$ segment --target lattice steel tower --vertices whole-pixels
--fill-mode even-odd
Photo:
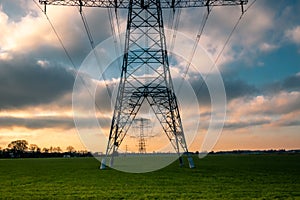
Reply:
[[[121,144],[138,112],[144,102],[148,102],[167,136],[178,155],[182,152],[188,152],[188,149],[185,138],[177,100],[173,85],[169,66],[162,12],[162,9],[170,9],[192,7],[203,7],[233,5],[245,5],[249,0],[39,0],[43,5],[57,5],[114,8],[117,9],[121,8],[128,9],[128,14],[124,53],[121,76],[114,110],[106,153],[107,156],[111,156],[111,165],[113,165],[113,156]],[[190,157],[190,167],[194,167]],[[181,166],[183,161],[179,156]]]
[[[135,128],[139,130],[139,132],[137,136],[132,136],[138,138],[138,152],[141,153],[146,153],[146,141],[145,137],[149,137],[149,134],[148,136],[147,131],[145,135],[145,130],[146,130],[152,126],[149,125],[150,119],[144,118],[136,118],[133,123],[134,123],[133,129],[134,128]]]

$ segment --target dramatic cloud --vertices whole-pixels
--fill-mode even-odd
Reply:
[[[257,96],[250,99],[246,99],[242,98],[233,100],[228,106],[228,110],[230,111],[230,116],[235,119],[252,118],[261,118],[265,116],[268,116],[274,119],[274,120],[281,116],[282,116],[294,113],[300,110],[300,92],[289,92],[291,93],[283,92],[270,97],[268,96]]]
[[[281,91],[289,91],[287,92],[296,91],[300,91],[300,73],[298,73],[287,77],[284,79],[280,81],[278,81],[271,83],[268,84],[263,87],[264,93],[269,94],[275,94]]]
[[[257,126],[268,124],[271,122],[270,120],[262,119],[258,120],[256,120],[242,121],[234,122],[226,121],[224,127],[226,129],[236,129],[252,127]]]
[[[36,53],[39,57],[47,55],[51,57],[49,50],[58,57],[57,52],[63,55],[65,60],[67,60],[62,49],[60,42],[54,33],[50,24],[42,12],[33,1],[23,1],[17,0],[15,3],[5,0],[5,6],[0,6],[0,24],[2,35],[0,38],[0,60],[11,60],[15,54],[19,54],[28,53],[27,50],[31,52],[37,51]],[[74,61],[77,67],[91,50],[83,23],[77,7],[48,6],[47,15],[68,52]],[[97,9],[97,13],[95,9],[86,9],[85,12],[90,27],[99,27],[99,24],[108,27],[107,12],[102,9]],[[99,29],[91,28],[90,30],[93,37],[93,41],[95,45],[109,36],[110,30],[108,29]],[[16,10],[20,11],[16,16],[15,13]]]
[[[280,116],[280,118],[279,118],[274,122],[273,126],[278,127],[283,127],[288,126],[286,127],[300,126],[300,110],[296,110],[298,111],[291,112],[287,114]]]
[[[256,87],[245,82],[241,80],[228,80],[224,82],[226,91],[227,100],[230,101],[230,100],[242,97],[251,97],[259,93],[259,91]]]
[[[262,51],[270,50],[275,48],[273,41],[267,42],[272,39],[268,35],[269,31],[274,29],[275,25],[273,22],[275,17],[275,13],[270,8],[267,4],[261,1],[257,1],[244,15],[238,27],[235,31],[221,56],[217,62],[221,66],[226,63],[229,63],[239,59],[245,60],[250,63],[249,56],[252,58],[257,52],[257,47],[264,43],[269,44],[261,47]],[[209,17],[200,42],[208,52],[212,54],[212,55],[215,60],[231,32],[241,14],[241,9],[238,7],[214,7]],[[182,16],[182,22],[180,25],[182,26],[182,30],[190,34],[194,38],[197,32],[197,27],[201,27],[201,22],[202,16],[207,9],[203,9],[201,13],[197,8],[196,10],[184,10]],[[249,3],[250,6],[251,1]]]
[[[1,49],[2,53],[0,54],[7,53],[18,52],[23,51],[27,49],[32,49],[37,47],[41,42],[48,45],[52,46],[57,44],[55,37],[51,32],[49,26],[45,25],[44,21],[39,19],[36,15],[36,13],[29,11],[17,21],[11,21],[6,13],[0,8],[0,23],[2,35],[0,39]]]
[[[226,93],[227,101],[230,101],[234,99],[240,98],[244,98],[248,97],[250,98],[260,93],[259,89],[252,85],[251,85],[244,81],[240,80],[235,80],[228,79],[224,80],[224,85]],[[207,87],[204,80],[200,77],[196,80],[192,80],[191,84],[201,104],[209,105],[211,101],[210,98],[211,98]]]
[[[63,97],[67,94],[72,92],[74,80],[74,77],[71,71],[59,66],[47,67],[41,66],[41,61],[34,62],[32,59],[28,60],[19,60],[12,62],[0,62],[0,94],[1,92],[0,101],[0,108],[3,109],[18,108],[20,107],[38,105],[52,103]]]
[[[297,73],[297,74],[286,78],[283,83],[282,86],[283,89],[298,91],[300,91],[300,73]]]
[[[70,129],[74,128],[74,125],[73,118],[52,117],[46,117],[26,118],[6,117],[0,117],[0,126],[3,128],[23,127],[24,127],[28,129],[43,129],[47,128],[66,129]]]
[[[24,117],[18,117],[4,116],[0,116],[0,125],[2,129],[9,129],[21,127],[26,128],[31,130],[44,129],[51,129],[67,130],[75,128],[75,126],[74,121],[72,116],[46,116]],[[96,126],[90,126],[90,123],[91,119],[87,118],[81,118],[80,121],[80,128],[98,129],[100,127]],[[103,118],[97,118],[97,119],[101,125],[101,127],[102,128],[108,128],[110,125],[110,120],[112,119],[105,117],[101,117]]]

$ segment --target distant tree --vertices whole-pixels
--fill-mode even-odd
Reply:
[[[50,153],[54,152],[54,148],[51,146],[50,145],[49,151]]]
[[[49,153],[49,149],[45,147],[41,150],[45,153]]]
[[[35,144],[30,144],[29,146],[29,150],[35,152],[39,152],[40,150],[40,148]]]
[[[81,150],[77,152],[83,154],[85,154],[89,152],[86,150]]]
[[[58,153],[62,152],[62,150],[59,146],[57,147],[53,147],[53,149],[52,149],[54,153]]]
[[[62,150],[59,146],[57,148],[56,146],[56,150],[58,153],[62,152]]]
[[[67,151],[71,153],[74,152],[75,152],[75,148],[72,146],[68,146],[66,149]]]
[[[17,141],[12,141],[8,146],[8,148],[14,151],[15,152],[23,152],[28,149],[28,142],[25,140],[15,140]]]

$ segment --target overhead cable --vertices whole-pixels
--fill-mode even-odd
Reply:
[[[53,24],[47,14],[40,6],[36,1],[37,0],[33,0],[33,1],[36,5],[44,14],[47,20],[56,36],[67,57],[72,65],[72,66],[77,73],[76,72],[75,77],[77,75],[81,81],[85,88],[87,88],[87,90],[90,96],[93,98],[94,96],[91,91],[90,91],[88,86],[86,85],[84,80],[80,74],[78,72],[75,64],[73,60],[67,50],[55,28]],[[99,105],[95,101],[95,105],[99,111],[101,110]]]
[[[202,20],[202,22],[198,30],[195,40],[190,57],[188,58],[186,68],[185,66],[185,70],[183,74],[182,80],[178,88],[178,92],[181,88],[184,80],[185,79],[188,72],[193,59],[198,46],[200,40],[202,35],[208,19],[209,15],[211,12],[213,7],[209,7],[207,12],[204,13]]]
[[[101,75],[103,79],[104,83],[106,87],[106,89],[110,98],[111,98],[112,94],[112,93],[107,82],[107,77],[106,79],[105,71],[102,71],[100,63],[100,59],[98,54],[95,48],[93,37],[90,30],[88,23],[88,22],[84,13],[84,12],[81,7],[79,10],[84,26],[87,35],[91,46],[91,49],[96,59],[96,61],[99,67],[102,74]],[[105,70],[104,68],[103,70]]]
[[[257,0],[254,0],[241,14],[234,26],[228,37],[225,42],[221,50],[217,56],[214,62],[210,68],[208,72],[205,77],[204,77],[202,82],[199,88],[196,93],[197,94],[199,93],[207,79],[210,73],[216,66],[216,65],[224,51],[230,40],[232,36],[242,19],[246,12],[254,5]]]

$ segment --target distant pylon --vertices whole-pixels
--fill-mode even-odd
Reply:
[[[146,137],[148,137],[148,134],[145,134],[145,130],[151,127],[149,124],[150,120],[151,119],[143,118],[137,118],[134,120],[134,124],[133,128],[139,129],[139,131],[138,136],[134,136],[138,138],[138,152],[141,153],[146,153]]]

